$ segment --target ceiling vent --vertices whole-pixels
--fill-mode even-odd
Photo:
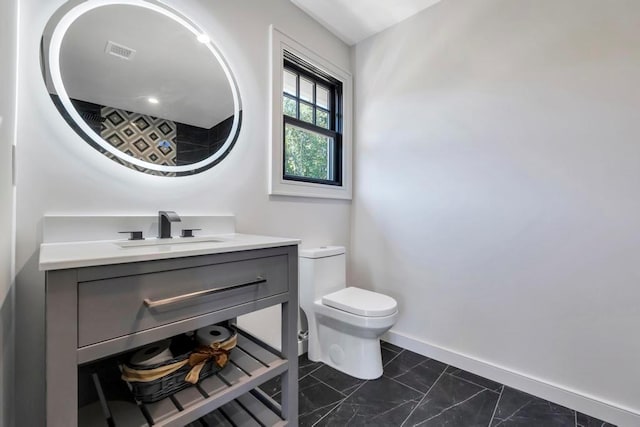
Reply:
[[[116,43],[112,41],[108,41],[105,50],[106,53],[126,60],[132,60],[136,53],[136,50],[132,49],[120,44]]]

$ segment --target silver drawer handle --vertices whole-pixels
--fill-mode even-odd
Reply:
[[[249,282],[204,290],[181,295],[160,300],[154,301],[147,298],[144,299],[144,303],[147,308],[156,308],[168,305],[186,301],[218,293],[224,291],[265,283],[267,280],[260,276],[259,276],[254,280]]]

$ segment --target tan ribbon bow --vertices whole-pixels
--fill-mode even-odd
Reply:
[[[189,364],[192,368],[185,378],[186,381],[194,385],[199,379],[200,373],[201,371],[209,360],[213,359],[219,368],[223,368],[228,362],[230,350],[236,346],[236,336],[229,340],[223,343],[214,343],[209,346],[200,346],[196,348],[189,357]],[[231,343],[227,342],[229,341],[234,341]]]

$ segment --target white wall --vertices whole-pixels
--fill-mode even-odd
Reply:
[[[16,46],[17,42],[17,0],[0,1],[0,55],[3,59],[0,63],[0,426],[11,426],[13,422],[14,340],[14,300],[13,239],[14,189],[12,181],[12,147],[15,135]]]
[[[19,93],[21,98],[18,137],[17,253],[17,328],[20,378],[17,401],[23,403],[16,408],[23,425],[41,425],[43,419],[42,382],[43,352],[43,274],[37,271],[41,218],[45,213],[72,214],[152,214],[160,209],[172,209],[181,214],[236,214],[238,231],[303,238],[305,245],[348,244],[350,209],[349,202],[271,197],[267,196],[267,168],[269,133],[268,112],[269,103],[268,28],[272,23],[343,68],[350,70],[349,48],[286,0],[253,0],[212,2],[207,0],[166,1],[195,18],[214,38],[236,75],[243,103],[243,128],[236,146],[227,158],[213,169],[192,177],[166,179],[143,175],[122,167],[103,157],[81,140],[61,118],[46,93],[38,62],[40,34],[50,15],[62,4],[63,0],[22,0],[21,5],[22,26],[20,50],[21,60]]]
[[[352,217],[351,281],[391,295],[399,301],[401,315],[393,330],[396,334],[514,371],[640,414],[640,334],[640,197],[640,2],[633,0],[446,0],[408,20],[355,46],[356,103],[355,196]]]

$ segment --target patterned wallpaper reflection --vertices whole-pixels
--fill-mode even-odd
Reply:
[[[176,124],[172,121],[110,107],[102,107],[100,111],[103,119],[100,133],[103,138],[121,151],[134,157],[151,163],[171,166],[176,165],[177,143],[176,144],[177,130]]]

